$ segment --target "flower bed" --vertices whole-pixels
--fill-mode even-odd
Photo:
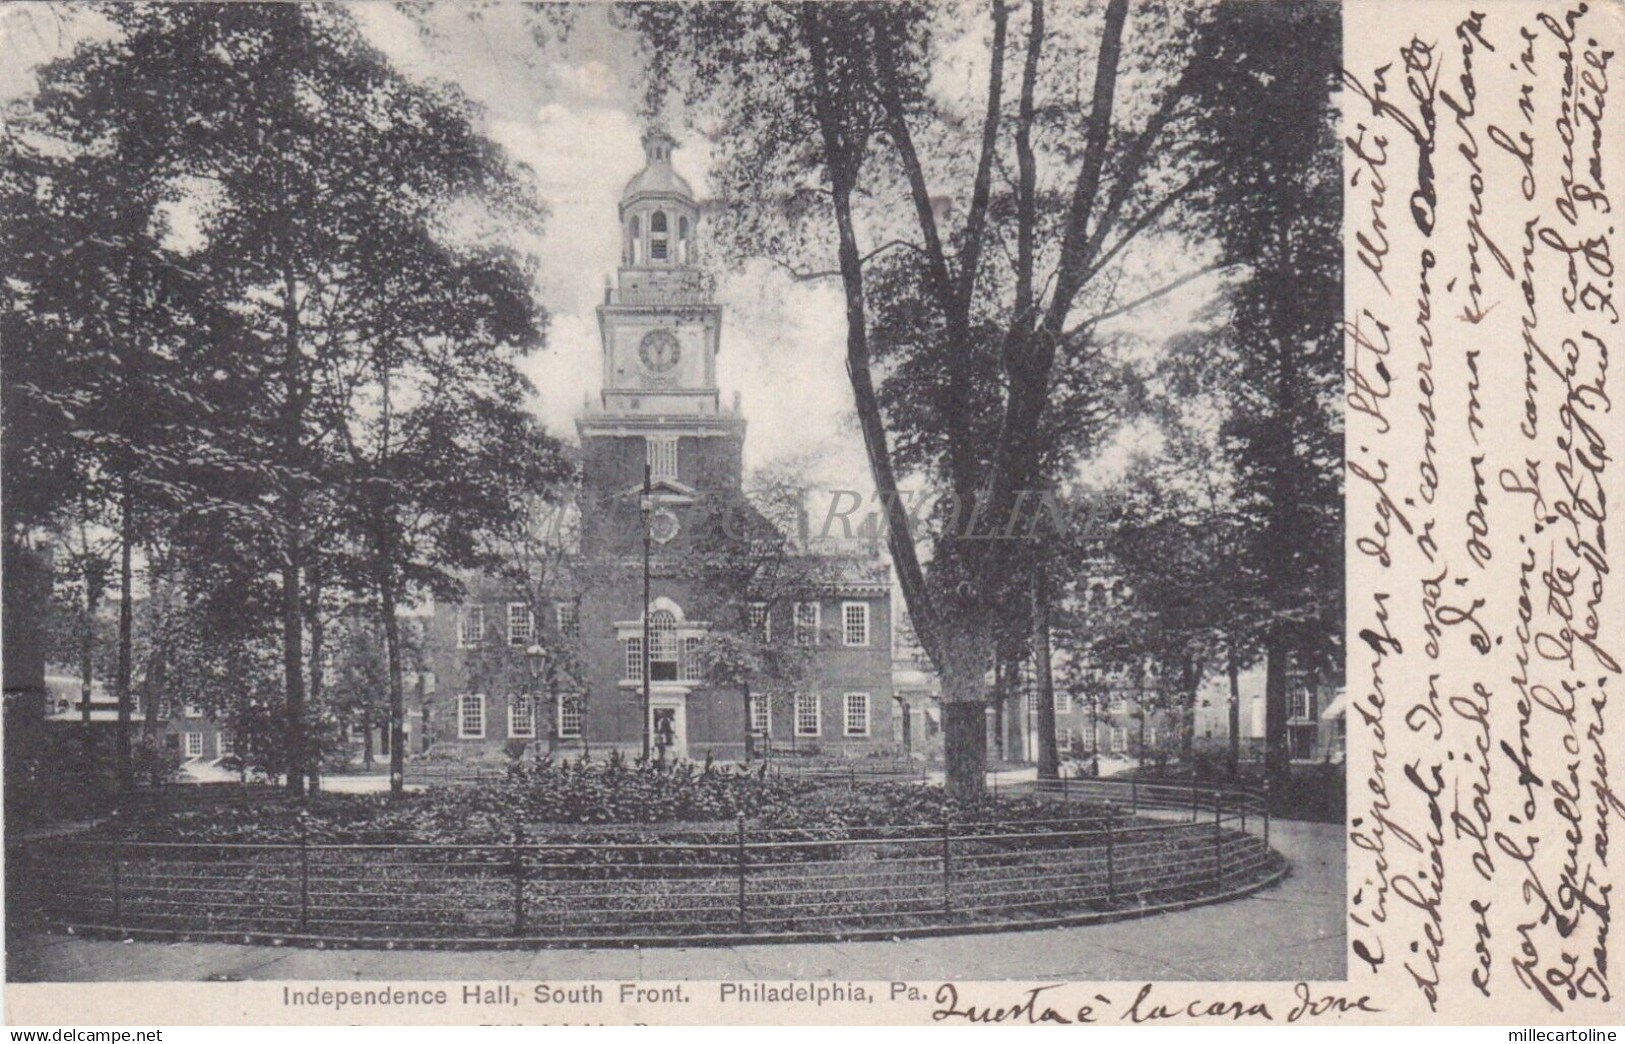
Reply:
[[[525,944],[687,941],[951,929],[957,925],[1073,922],[1211,899],[1257,886],[1280,872],[1280,859],[1221,813],[1203,822],[1138,819],[1094,804],[1026,799],[983,800],[946,806],[938,789],[899,784],[836,785],[725,772],[668,771],[602,764],[546,766],[491,784],[402,796],[317,795],[305,811],[283,802],[126,816],[93,832],[30,852],[48,920],[77,930],[229,939],[282,938],[350,944],[519,941]]]
[[[755,831],[776,831],[782,839],[840,839],[877,827],[937,829],[946,815],[953,824],[1030,825],[1034,831],[1099,828],[1105,821],[1105,809],[1078,805],[1064,809],[1033,798],[945,802],[942,790],[909,784],[828,782],[729,770],[635,768],[613,760],[608,762],[551,764],[515,771],[505,779],[401,795],[316,794],[304,806],[275,802],[193,810],[136,812],[99,827],[88,836],[165,842],[296,843],[403,844],[487,844],[511,842],[516,826],[537,841],[566,830],[574,837],[657,842],[675,830],[731,835],[741,814]]]

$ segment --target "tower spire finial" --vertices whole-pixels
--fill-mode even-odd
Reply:
[[[677,144],[676,139],[657,121],[647,127],[642,136],[642,142],[646,156],[648,164],[669,164],[672,152]]]

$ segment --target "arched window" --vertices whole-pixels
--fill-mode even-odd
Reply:
[[[628,226],[628,248],[626,254],[627,262],[634,265],[640,264],[642,255],[641,232],[641,224],[639,218],[635,215],[630,218]]]
[[[650,258],[654,261],[667,261],[669,256],[668,241],[668,224],[666,214],[661,211],[657,211],[652,214],[650,224]]]
[[[678,244],[677,259],[680,264],[687,264],[691,261],[689,237],[689,222],[686,216],[678,218]]]
[[[649,623],[650,647],[650,681],[676,681],[678,676],[678,644],[676,634],[676,622],[674,614],[667,610],[656,610],[650,614]]]

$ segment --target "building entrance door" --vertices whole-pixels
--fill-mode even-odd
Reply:
[[[688,759],[686,736],[685,707],[681,701],[662,701],[657,697],[651,708],[651,744],[656,760],[668,762]]]

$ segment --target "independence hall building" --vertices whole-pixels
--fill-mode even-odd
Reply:
[[[564,755],[641,752],[646,727],[655,753],[668,759],[741,758],[749,732],[753,748],[849,756],[900,747],[891,680],[892,613],[889,566],[875,555],[818,556],[817,581],[780,600],[763,601],[731,579],[707,575],[705,562],[734,528],[717,526],[719,508],[742,508],[742,456],[746,425],[737,398],[725,409],[716,383],[723,309],[712,300],[694,255],[699,209],[689,184],[671,167],[673,138],[655,129],[644,136],[646,165],[626,186],[619,206],[622,259],[616,284],[599,308],[603,390],[577,422],[581,463],[578,538],[527,598],[512,579],[474,578],[463,605],[437,605],[421,639],[433,692],[423,692],[412,749],[472,758],[500,758],[519,744]],[[804,666],[790,691],[752,684],[751,699],[705,652],[714,630],[738,630],[740,620],[756,635],[795,643]],[[643,716],[645,663],[648,670],[648,720]],[[645,601],[645,544],[650,548]]]

